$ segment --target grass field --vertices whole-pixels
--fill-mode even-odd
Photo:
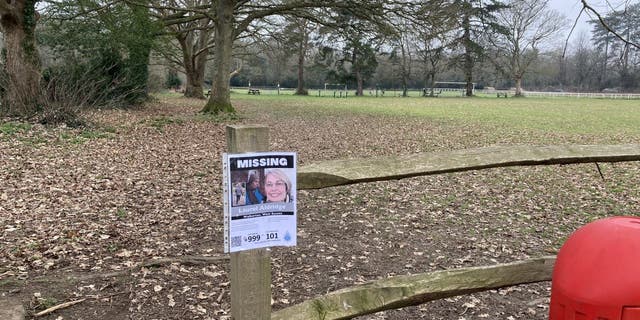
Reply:
[[[406,116],[427,118],[445,121],[471,122],[510,127],[517,129],[551,131],[558,133],[587,134],[640,134],[640,102],[633,100],[554,98],[518,98],[500,99],[493,97],[466,98],[462,97],[429,98],[415,97],[404,98],[398,97],[386,97],[382,98],[364,97],[341,99],[325,97],[303,97],[287,95],[268,95],[252,96],[237,93],[231,98],[240,104],[263,105],[274,111],[294,112],[291,109],[304,110],[303,112],[326,113],[345,112],[394,116]]]

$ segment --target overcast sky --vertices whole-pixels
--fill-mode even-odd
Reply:
[[[556,10],[563,14],[569,22],[569,29],[573,24],[576,18],[580,13],[581,8],[582,10],[582,4],[580,0],[550,0],[551,7]],[[573,39],[578,33],[583,32],[590,36],[590,32],[591,26],[586,22],[591,19],[584,13],[580,16],[580,19],[572,36]],[[591,5],[594,1],[592,0],[587,2]]]

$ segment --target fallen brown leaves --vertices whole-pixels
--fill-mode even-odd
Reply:
[[[36,127],[10,135],[0,135],[0,294],[19,295],[27,302],[38,292],[42,298],[34,313],[67,301],[89,300],[51,313],[50,319],[229,319],[228,261],[216,259],[222,252],[222,228],[220,194],[220,154],[225,151],[224,124],[196,114],[202,102],[188,99],[170,99],[156,102],[141,110],[96,112],[92,117],[100,126],[90,130]],[[640,165],[636,163],[600,164],[606,180],[601,179],[594,165],[508,168],[424,177],[299,192],[299,246],[292,249],[273,249],[273,308],[282,308],[329,291],[388,276],[514,261],[555,252],[572,230],[598,217],[640,213]],[[639,141],[640,137],[592,137],[525,133],[487,127],[411,118],[324,113],[294,108],[257,106],[248,101],[238,106],[247,123],[261,123],[270,126],[271,149],[297,151],[302,164],[320,160],[466,148],[497,144],[615,143],[620,140]],[[546,319],[549,283],[503,289],[437,301],[422,306],[387,312],[366,319]],[[203,263],[189,263],[189,257],[203,257]]]

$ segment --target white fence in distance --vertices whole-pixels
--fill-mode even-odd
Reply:
[[[529,97],[561,97],[580,98],[603,99],[614,99],[635,100],[640,99],[640,94],[636,93],[609,93],[587,92],[583,93],[571,92],[553,92],[531,91],[523,91],[524,96]],[[344,93],[348,91],[348,96],[354,96],[355,89],[350,88],[346,91],[342,88],[320,89],[309,89],[309,96],[332,96],[335,91],[337,97],[341,91],[343,93],[340,97],[344,97]],[[291,95],[295,92],[296,88],[258,87],[252,87],[252,89],[259,89],[262,94],[268,94],[275,95],[279,94],[286,95]],[[506,93],[510,96],[515,96],[515,90],[497,90],[475,89],[475,94],[482,96],[487,95],[494,96],[498,93]],[[442,94],[446,92],[445,96],[459,96],[464,95],[464,89],[450,88],[435,88],[435,92]],[[378,90],[377,96],[394,97],[403,95],[401,89],[384,89],[384,95],[382,90]],[[409,96],[416,97],[421,97],[423,93],[422,89],[408,89]],[[249,87],[231,87],[234,92],[247,94]],[[368,88],[364,90],[365,96],[376,96],[376,90]],[[427,93],[431,92],[429,87]]]
[[[527,97],[562,97],[583,98],[616,99],[622,99],[629,100],[640,99],[640,94],[628,93],[604,93],[590,92],[586,93],[568,92],[551,92],[529,91],[524,91],[523,94]],[[515,95],[515,91],[511,90],[477,90],[478,93],[491,94],[495,94],[498,92],[507,92],[511,96]]]

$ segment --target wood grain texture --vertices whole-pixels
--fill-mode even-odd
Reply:
[[[271,313],[271,263],[269,250],[264,248],[246,251],[231,253],[231,268],[230,272],[231,290],[231,313],[234,320],[269,320]],[[227,145],[230,153],[267,151],[269,147],[269,141],[268,128],[263,126],[227,126]]]
[[[393,277],[332,292],[320,297],[277,311],[272,314],[271,320],[308,320],[312,319],[323,320],[348,319],[385,310],[394,309],[421,304],[434,300],[509,286],[550,280],[556,256],[548,256],[518,262],[498,265],[447,270],[413,275]]]
[[[500,146],[443,152],[425,153],[397,156],[391,156],[363,159],[335,160],[306,165],[298,169],[298,189],[316,189],[334,186],[376,181],[400,179],[410,177],[493,168],[515,166],[548,165],[605,162],[640,161],[640,145],[636,144],[627,145],[580,145],[534,146],[523,145],[513,146]]]

